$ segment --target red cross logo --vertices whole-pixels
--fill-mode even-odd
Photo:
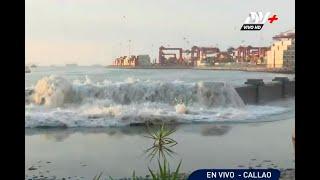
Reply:
[[[274,23],[272,22],[278,20],[278,18],[276,16],[278,15],[273,15],[272,17],[268,18],[269,22],[270,23]]]

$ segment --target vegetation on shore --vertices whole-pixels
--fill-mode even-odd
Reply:
[[[175,130],[173,129],[168,129],[163,123],[159,129],[155,131],[151,131],[148,125],[147,126],[147,133],[149,134],[143,137],[149,138],[153,140],[153,145],[145,151],[145,152],[150,159],[150,161],[157,155],[158,155],[158,159],[163,158],[165,161],[166,159],[166,155],[172,156],[170,155],[176,153],[170,149],[172,147],[178,144],[175,140],[169,137],[169,136],[175,132]]]
[[[153,143],[151,147],[145,150],[145,152],[150,160],[151,162],[157,155],[158,169],[153,171],[149,166],[148,168],[149,174],[145,177],[137,177],[134,170],[130,179],[135,180],[141,179],[162,180],[178,180],[187,178],[185,175],[180,173],[180,169],[182,161],[181,159],[179,163],[175,170],[176,171],[172,171],[166,157],[168,155],[171,157],[175,152],[172,150],[170,148],[178,144],[175,140],[169,137],[171,135],[176,131],[167,127],[162,123],[161,127],[156,130],[157,131],[152,131],[148,124],[146,124],[147,128],[147,135],[143,137],[145,137],[153,140]],[[106,180],[107,178],[102,177],[103,173],[101,172],[93,177],[93,180]],[[115,179],[111,176],[109,176],[108,179],[112,180]]]

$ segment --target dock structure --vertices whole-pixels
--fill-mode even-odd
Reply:
[[[141,68],[142,66],[156,69],[177,68],[208,68],[226,70],[256,71],[263,72],[294,72],[295,68],[295,34],[294,30],[291,30],[281,33],[273,37],[274,42],[270,46],[262,47],[247,45],[241,45],[236,48],[230,47],[224,51],[220,50],[217,46],[202,46],[194,45],[186,49],[179,47],[160,46],[158,52],[158,59],[154,59],[152,63],[150,60],[144,61],[139,60],[139,56],[122,56],[114,60],[112,67],[123,68]],[[232,63],[234,67],[224,66]],[[248,66],[243,66],[243,64],[251,64]]]

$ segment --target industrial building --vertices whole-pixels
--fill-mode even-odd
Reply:
[[[295,68],[295,41],[293,38],[292,43],[284,53],[284,59],[283,66],[290,69],[294,70]]]
[[[137,58],[137,65],[140,66],[150,66],[151,64],[151,60],[149,55],[138,55]]]
[[[273,37],[274,42],[271,47],[271,48],[267,53],[267,62],[266,64],[268,68],[294,68],[295,54],[295,34],[294,30],[290,30],[279,34]]]
[[[215,62],[218,63],[222,63],[233,62],[234,60],[234,53],[226,52],[219,52],[217,55],[216,59],[215,57]]]
[[[140,66],[149,66],[151,65],[150,60],[150,56],[148,55],[140,55],[136,56],[132,55],[133,56],[124,56],[117,58],[113,61],[113,66],[133,67]]]
[[[218,65],[221,63],[234,63],[241,66],[252,65],[260,65],[260,67],[269,68],[284,68],[293,70],[295,66],[295,33],[293,29],[272,37],[274,41],[271,47],[240,46],[237,48],[230,47],[227,51],[222,51],[218,48],[213,46],[208,47],[198,46],[193,46],[189,49],[185,49],[178,47],[168,47],[160,46],[158,54],[158,63],[156,60],[152,63],[149,55],[127,56],[120,57],[113,61],[113,66],[134,67],[144,67],[153,65],[167,67],[171,66],[176,67],[176,66],[187,67],[205,67]]]
[[[183,53],[189,53],[182,50],[184,49],[180,48],[173,48],[165,47],[161,46],[159,49],[159,64],[163,66],[166,65],[174,65],[178,64],[182,65],[182,64],[186,65],[187,63],[183,57]]]
[[[239,62],[237,63],[244,62],[249,62],[257,64],[261,64],[266,62],[266,53],[271,48],[267,47],[263,47],[241,46],[236,49],[232,48],[231,51],[220,51],[220,49],[216,47],[204,47],[194,46],[189,50],[185,50],[181,48],[170,48],[161,46],[159,49],[159,64],[162,66],[178,65],[197,66],[212,66],[216,63]]]
[[[159,64],[162,66],[178,65],[187,66],[209,66],[213,64],[215,59],[220,51],[218,48],[212,47],[202,47],[194,46],[189,50],[185,50],[181,48],[174,48],[164,47],[162,45],[159,49]]]
[[[267,52],[270,49],[267,47],[258,47],[246,46],[239,46],[235,51],[235,57],[236,62],[240,63],[241,62],[250,62],[258,64],[262,64],[264,63]]]
[[[195,66],[210,66],[214,64],[215,62],[215,60],[220,52],[220,49],[216,47],[203,47],[193,46],[191,49],[191,57],[192,65]]]

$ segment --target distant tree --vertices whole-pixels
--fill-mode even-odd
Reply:
[[[235,49],[236,48],[231,47],[230,46],[227,50],[228,53],[232,53]]]

